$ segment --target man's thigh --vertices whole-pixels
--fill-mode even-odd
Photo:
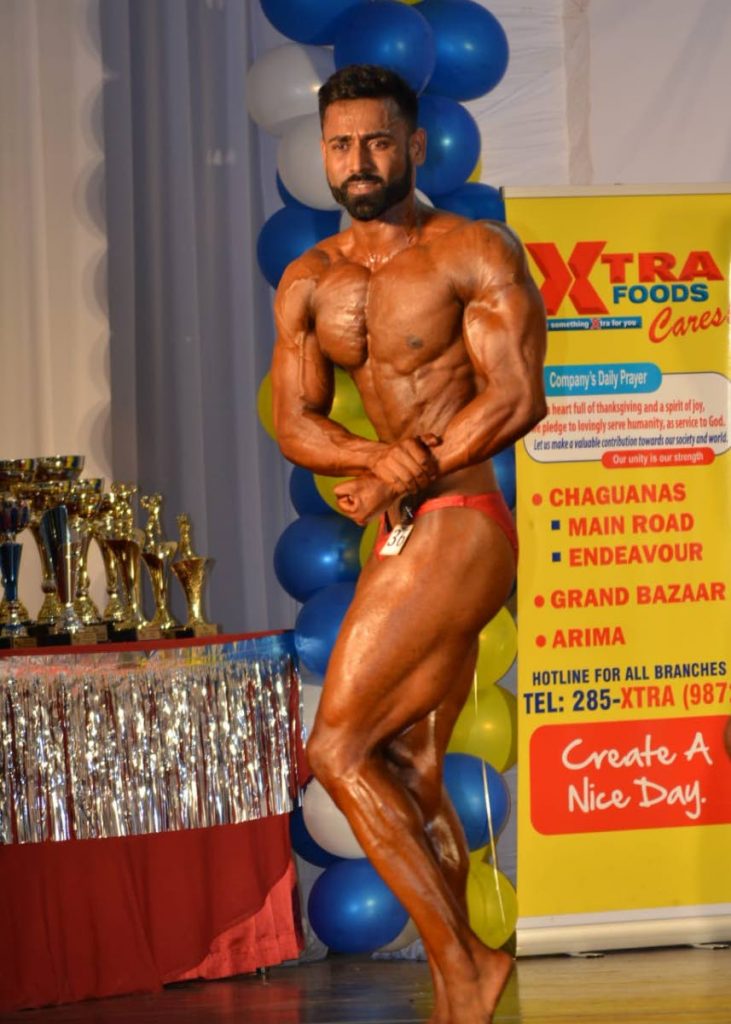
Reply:
[[[442,706],[450,706],[450,697],[459,690],[458,704],[465,698],[463,681],[479,630],[499,610],[508,594],[514,570],[513,554],[501,531],[480,512],[452,508],[420,518],[401,555],[367,564],[332,653],[319,712],[321,726],[346,729],[367,745],[391,738]]]

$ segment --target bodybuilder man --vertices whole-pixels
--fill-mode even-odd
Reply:
[[[434,1024],[488,1024],[512,965],[509,955],[486,948],[469,928],[465,900],[468,857],[462,830],[442,786],[442,770],[447,741],[473,681],[479,632],[507,600],[516,570],[516,542],[512,519],[497,488],[489,457],[524,434],[546,413],[541,375],[545,348],[545,316],[518,240],[502,224],[472,221],[423,207],[414,197],[415,168],[425,160],[426,134],[418,126],[416,97],[400,78],[380,68],[355,66],[337,71],[320,89],[323,164],[334,196],[351,215],[352,225],[296,259],[283,275],[275,301],[277,336],[272,372],[276,434],[286,458],[319,474],[353,477],[335,490],[341,511],[360,524],[381,515],[381,532],[334,646],[308,751],[311,768],[347,818],[367,857],[414,919],[425,945],[435,988]],[[329,419],[336,365],[351,374],[380,440],[364,440]]]

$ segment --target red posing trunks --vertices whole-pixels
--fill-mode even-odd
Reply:
[[[426,500],[418,506],[413,515],[415,519],[432,511],[445,508],[458,507],[474,508],[483,512],[501,528],[511,545],[517,560],[518,554],[518,540],[513,518],[501,492],[496,491],[473,495],[445,495]],[[385,558],[380,552],[388,539],[390,531],[387,526],[385,513],[381,519],[374,547],[375,555],[380,561]]]

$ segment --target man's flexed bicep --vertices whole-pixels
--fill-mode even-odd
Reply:
[[[277,290],[274,307],[276,335],[272,367],[273,409],[276,438],[286,458],[315,472],[338,476],[361,472],[366,468],[377,444],[352,434],[344,427],[328,418],[334,394],[334,365],[321,351],[315,331],[313,301],[321,261],[316,250],[306,254],[288,267]]]
[[[443,443],[436,452],[442,474],[482,461],[522,436],[544,417],[546,409],[543,381],[543,365],[546,347],[545,313],[540,295],[529,274],[521,245],[515,236],[502,225],[476,223],[469,229],[470,269],[456,285],[464,304],[463,339],[476,376],[479,394],[452,419],[444,433]]]

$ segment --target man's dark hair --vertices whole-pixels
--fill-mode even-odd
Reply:
[[[416,130],[418,117],[418,99],[416,94],[406,82],[396,73],[386,68],[374,65],[362,64],[352,64],[344,67],[333,73],[321,87],[318,92],[320,121],[323,124],[326,108],[336,101],[368,98],[381,99],[391,98],[397,106],[400,114],[406,122],[411,133]]]

